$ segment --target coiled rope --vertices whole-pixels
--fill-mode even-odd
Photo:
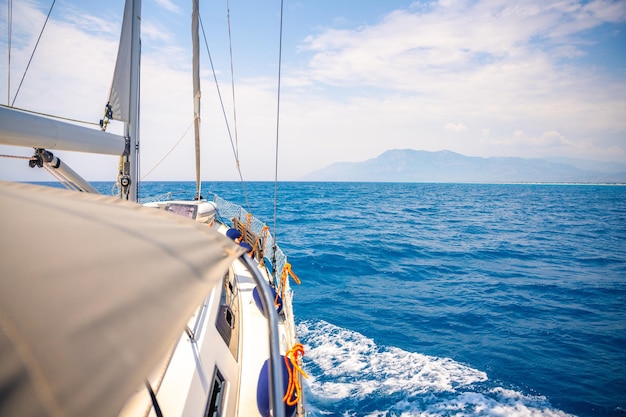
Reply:
[[[302,397],[300,381],[299,375],[301,375],[308,379],[308,375],[303,370],[300,366],[299,363],[304,355],[304,349],[303,345],[298,343],[291,348],[284,356],[285,364],[289,374],[289,378],[287,390],[283,400],[289,407],[297,404],[298,400]]]

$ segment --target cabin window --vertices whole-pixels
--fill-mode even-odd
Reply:
[[[210,394],[209,395],[205,417],[218,417],[222,416],[224,399],[224,393],[226,384],[224,379],[218,369],[216,368],[214,376]]]
[[[197,214],[197,205],[193,204],[170,203],[165,206],[165,211],[173,212],[174,213],[191,219],[195,219]]]

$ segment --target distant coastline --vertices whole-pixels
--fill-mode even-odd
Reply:
[[[626,184],[626,163],[606,163],[595,161],[567,159],[556,160],[509,157],[471,157],[445,150],[436,152],[408,149],[397,149],[387,151],[375,158],[360,162],[337,162],[300,178],[304,181],[339,182],[430,182],[437,183],[552,184],[573,184],[622,185]]]
[[[300,179],[296,180],[279,180],[278,183],[355,183],[386,183],[395,184],[404,183],[427,184],[452,184],[485,185],[547,185],[570,186],[626,186],[626,182],[596,182],[598,183],[590,182],[471,182],[467,181],[461,182],[427,181],[358,181],[326,180],[322,181],[316,180],[311,180]],[[144,184],[166,183],[170,183],[188,184],[195,187],[195,180],[147,180],[140,182]],[[54,181],[15,181],[18,182],[37,185],[64,187],[61,183]],[[240,184],[239,180],[202,180],[202,184],[219,183],[223,183]],[[114,186],[116,181],[103,180],[90,182],[94,184]],[[261,183],[273,184],[274,180],[252,180],[245,183]]]

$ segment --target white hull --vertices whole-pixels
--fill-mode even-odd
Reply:
[[[221,285],[216,285],[188,323],[187,330],[182,332],[177,344],[150,377],[150,382],[163,415],[176,417],[204,415],[211,406],[219,410],[219,416],[238,417],[251,417],[262,416],[257,401],[258,390],[262,367],[270,357],[270,335],[267,319],[254,301],[253,292],[258,286],[250,272],[241,260],[237,260],[231,266]],[[283,355],[297,343],[291,299],[292,294],[287,281],[286,298],[283,302],[283,308],[278,317],[278,337],[280,354]],[[157,416],[147,389],[142,386],[127,405],[119,417]],[[191,206],[213,204],[204,202],[186,202],[179,201],[150,203],[146,206],[163,209],[169,204]],[[221,234],[225,234],[229,227],[218,222],[205,226],[218,229]],[[273,281],[265,267],[259,266],[265,283]],[[230,327],[228,342],[219,330]],[[300,411],[290,415],[305,415],[301,404]],[[229,319],[225,319],[224,314],[230,314]]]
[[[214,220],[220,204],[197,200],[137,205],[139,122],[140,0],[127,0],[115,74],[105,118],[124,121],[124,137],[0,106],[0,144],[37,148],[31,166],[51,166],[79,191],[97,191],[48,151],[61,150],[121,156],[117,174],[120,199],[27,186],[0,184],[0,203],[7,250],[0,252],[7,276],[0,283],[0,364],[0,386],[11,384],[7,392],[17,394],[0,396],[0,414],[27,416],[161,416],[281,417],[304,416],[302,392],[289,397],[298,404],[282,405],[286,389],[282,373],[292,369],[290,383],[301,381],[297,365],[286,365],[283,357],[297,345],[286,258],[256,219],[247,218],[239,207],[231,214],[232,204],[218,217],[240,229],[257,258],[253,260],[240,245],[224,236],[230,226]],[[282,311],[275,311],[272,287],[282,296]],[[270,276],[263,253],[275,263],[276,276]],[[197,138],[199,125],[199,103],[194,114]],[[200,196],[200,170],[196,167],[197,191]],[[195,159],[200,160],[198,142]],[[199,100],[199,84],[194,93]]]

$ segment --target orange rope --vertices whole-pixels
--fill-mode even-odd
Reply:
[[[275,307],[278,307],[279,305],[278,301],[281,296],[284,300],[284,289],[285,287],[284,283],[286,276],[284,273],[283,274],[280,281],[278,291],[276,291],[276,294],[274,302]]]
[[[292,271],[291,266],[289,263],[286,263],[284,268],[283,271],[283,276],[290,275],[294,280],[297,284],[301,284],[301,283],[300,279],[296,276],[294,272]]]
[[[260,250],[260,241],[266,237],[269,230],[268,226],[264,225],[262,228],[261,233],[258,235],[256,240],[253,246],[253,252],[255,252],[257,248],[258,249]],[[264,259],[261,259],[261,260],[260,264],[263,265],[264,263]]]
[[[265,252],[267,243],[267,239],[269,232],[269,227],[265,225],[264,225],[257,241],[259,243],[262,239],[263,245],[263,254],[260,258],[259,264],[264,267],[266,266],[265,263]],[[256,247],[256,243],[255,241],[255,245]]]
[[[278,290],[274,301],[275,305],[278,305],[278,300],[279,294],[284,300],[285,296],[286,283],[288,276],[291,276],[297,284],[301,284],[300,280],[291,269],[291,265],[289,263],[285,263],[282,274]]]
[[[289,380],[286,394],[283,398],[283,400],[289,407],[297,404],[299,398],[301,398],[301,391],[300,380],[297,374],[298,373],[308,379],[308,376],[297,363],[304,355],[304,348],[302,344],[296,344],[293,348],[286,352],[284,359],[289,375]]]

